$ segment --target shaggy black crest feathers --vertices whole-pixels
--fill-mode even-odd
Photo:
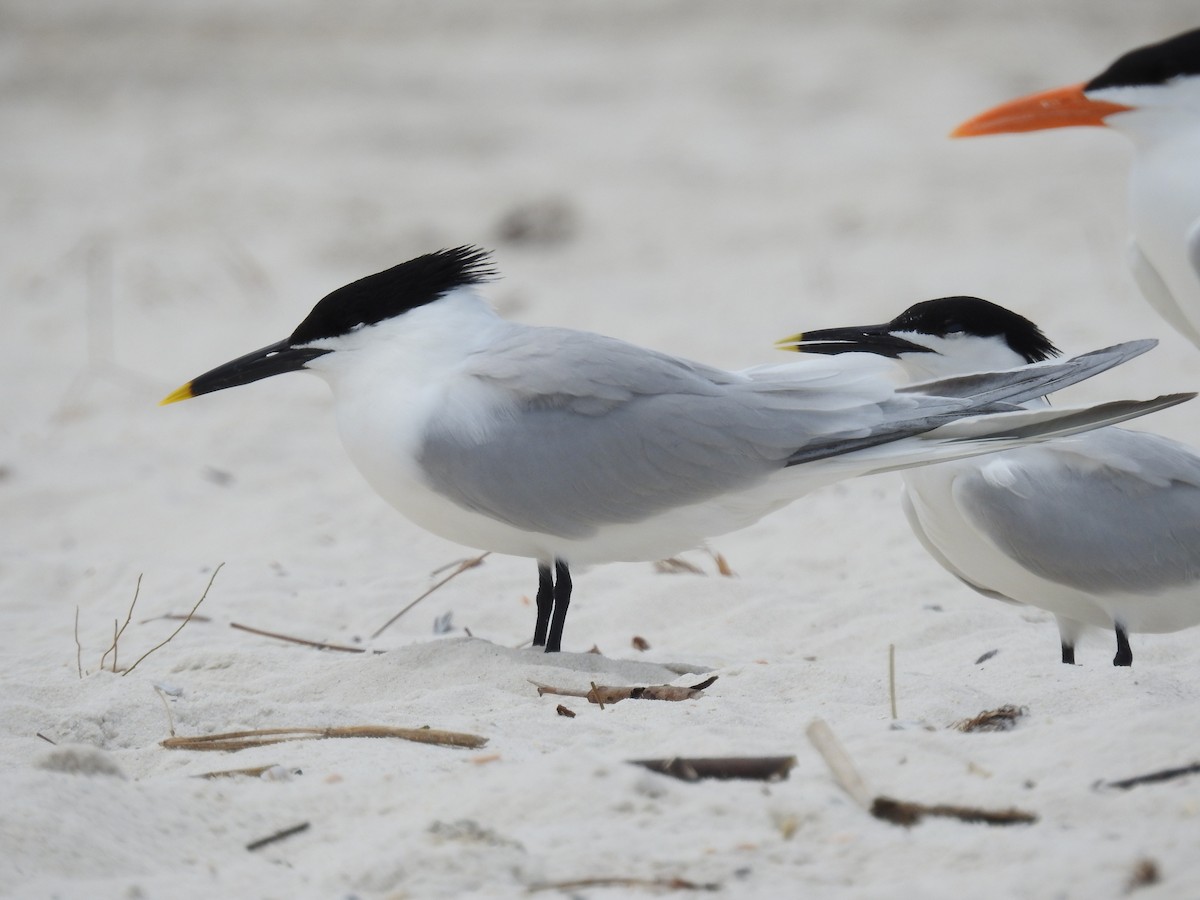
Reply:
[[[436,300],[456,288],[485,282],[496,276],[488,251],[474,246],[466,245],[422,255],[341,287],[322,298],[290,336],[289,345],[300,346],[325,338],[337,337],[362,326],[375,324]]]

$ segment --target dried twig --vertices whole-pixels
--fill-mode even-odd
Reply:
[[[691,782],[703,779],[733,779],[774,781],[785,780],[797,760],[794,756],[779,757],[735,757],[691,758],[675,757],[663,759],[629,760],[632,764],[641,766],[655,772]]]
[[[150,617],[139,621],[138,624],[143,625],[157,621],[179,621],[188,618],[186,614],[172,613],[167,613]],[[203,615],[191,615],[191,621],[197,623],[204,623],[212,621],[211,618]]]
[[[165,748],[173,749],[233,751],[291,741],[333,738],[397,738],[416,742],[476,749],[485,745],[488,739],[477,735],[424,728],[420,729],[365,725],[322,728],[287,728],[263,729],[198,736],[168,738],[159,743]]]
[[[81,661],[82,648],[79,639],[78,627],[79,621],[79,606],[77,605],[75,610],[74,631],[74,637],[77,653],[77,670],[79,679],[82,680],[83,676]]]
[[[117,651],[119,638],[130,623],[133,611],[139,596],[143,573],[139,573],[135,587],[135,592],[124,623],[118,628],[114,619],[114,637],[112,643],[102,656],[99,666],[100,670],[104,670],[104,662],[110,652],[113,656],[112,672],[117,673]]]
[[[1126,790],[1139,785],[1157,783],[1200,773],[1200,762],[1181,767],[1162,770],[1121,780],[1104,783],[1100,783],[1098,787],[1114,788]]]
[[[568,881],[536,883],[528,888],[530,893],[552,890],[571,891],[587,888],[620,887],[637,887],[651,889],[707,891],[720,891],[722,886],[718,883],[698,883],[680,878],[645,879],[624,877],[596,877]]]
[[[190,777],[196,778],[213,780],[220,778],[227,778],[243,776],[248,777],[259,777],[265,772],[275,767],[278,764],[271,764],[267,765],[247,768],[215,771],[207,772],[198,774]]]
[[[717,679],[715,675],[695,685],[688,687],[671,685],[633,686],[614,686],[598,685],[592,682],[589,690],[561,688],[530,681],[537,688],[539,696],[547,694],[586,698],[589,702],[600,705],[612,704],[628,699],[679,701],[703,697],[703,691],[712,685]]]
[[[896,691],[895,668],[895,643],[888,645],[888,667],[889,689],[890,707],[891,717],[893,721],[897,719],[897,706]]]
[[[239,630],[258,635],[320,649],[334,650],[343,652],[358,653],[366,652],[363,648],[319,642],[272,632],[233,622],[230,627]]]
[[[57,746],[57,743],[53,740],[40,732],[35,732],[35,736],[51,744],[52,745]]]
[[[463,561],[448,575],[436,583],[412,601],[388,620],[371,635],[372,640],[377,638],[396,621],[423,600],[463,572],[481,565],[486,557],[490,555],[490,550],[476,557]]]
[[[655,561],[653,565],[655,570],[659,574],[694,574],[702,576],[706,574],[701,568],[679,557],[673,557]]]
[[[174,737],[176,734],[174,726],[173,717],[165,692],[159,686],[155,685],[154,690],[159,697],[164,707],[168,721],[168,728],[170,736]]]
[[[1028,711],[1027,707],[1019,707],[1012,705],[1006,705],[996,709],[984,711],[972,718],[957,722],[952,727],[963,732],[988,731],[1007,731],[1015,727],[1017,720],[1027,715]]]
[[[143,654],[129,669],[122,672],[123,676],[130,673],[147,657],[171,641],[191,620],[192,614],[196,611],[207,596],[217,575],[225,563],[221,562],[214,570],[202,594],[188,615],[172,633],[166,639]]]
[[[723,554],[710,548],[706,548],[706,550],[714,560],[719,574],[725,577],[736,577],[736,573],[732,570]]]
[[[310,822],[304,822],[299,824],[275,833],[271,835],[252,842],[246,845],[246,850],[250,851],[254,851],[273,843],[306,831],[310,826]]]
[[[955,818],[968,822],[976,822],[996,825],[1025,824],[1037,821],[1036,815],[1015,809],[994,810],[938,804],[930,805],[897,800],[886,796],[873,796],[837,738],[822,719],[814,719],[806,731],[810,741],[822,755],[838,783],[858,805],[877,818],[907,827],[915,824],[928,815]]]
[[[941,804],[933,805],[898,800],[879,795],[873,802],[870,811],[873,816],[907,827],[914,825],[927,816],[954,818],[965,822],[995,825],[1030,824],[1037,821],[1036,815],[1016,809],[992,810]]]

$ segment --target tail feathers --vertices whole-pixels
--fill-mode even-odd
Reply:
[[[1077,383],[1130,360],[1152,349],[1158,341],[1148,339],[1127,342],[1081,355],[1064,361],[1041,363],[1001,372],[977,373],[915,384],[900,388],[899,392],[972,399],[980,406],[999,401],[1017,404],[1025,402]]]
[[[857,475],[891,471],[997,452],[1109,426],[1177,405],[1195,397],[1196,393],[1176,393],[1145,400],[1121,400],[1085,407],[1024,409],[960,419],[927,431],[884,443],[876,436],[835,440],[802,450],[803,458],[790,458],[789,465],[827,460],[832,464],[854,470]]]
[[[1195,397],[1196,392],[1167,394],[1148,400],[1118,400],[1080,408],[1041,409],[970,418],[956,421],[923,435],[927,440],[978,441],[1038,441],[1071,435],[1122,422],[1183,403]],[[1059,415],[1045,415],[1051,411]]]

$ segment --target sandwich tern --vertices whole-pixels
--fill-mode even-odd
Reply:
[[[537,616],[533,644],[558,652],[571,593],[571,568],[595,563],[656,560],[700,545],[707,539],[748,525],[813,489],[841,479],[1010,447],[1125,420],[1190,398],[1180,395],[1071,410],[1024,410],[1015,405],[1091,376],[1148,350],[1154,341],[1133,342],[1038,368],[959,378],[913,390],[831,360],[768,366],[740,373],[710,367],[593,333],[513,323],[498,316],[477,291],[494,274],[485,251],[466,246],[426,254],[340,288],[320,300],[289,337],[202,374],[164,399],[165,404],[306,368],[331,386],[340,435],[352,461],[382,498],[424,529],[462,544],[538,561]]]
[[[1058,623],[1063,663],[1074,664],[1076,641],[1089,625],[1115,631],[1117,646],[1114,666],[1132,665],[1129,632],[1174,632],[1200,623],[1200,455],[1185,445],[1156,435],[1110,427],[1001,453],[903,471],[903,508],[916,537],[935,560],[974,590],[993,598],[1035,606],[1053,613]],[[971,297],[952,297],[918,303],[888,323],[873,326],[825,329],[801,333],[779,343],[802,352],[832,354],[862,351],[893,357],[909,379],[919,381],[999,366],[1034,364],[1059,354],[1035,323],[994,303]]]

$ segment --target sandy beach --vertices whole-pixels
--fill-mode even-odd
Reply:
[[[903,520],[893,474],[827,487],[748,529],[712,541],[734,575],[701,550],[682,557],[696,572],[617,563],[579,573],[562,655],[532,651],[534,562],[494,555],[440,587],[375,638],[378,628],[475,552],[420,531],[373,494],[341,450],[327,386],[301,373],[160,409],[165,393],[211,367],[286,336],[319,298],[340,285],[427,251],[471,242],[490,248],[503,278],[485,289],[505,317],[586,329],[732,369],[786,359],[771,344],[800,329],[883,321],[923,298],[972,293],[1021,311],[1072,354],[1131,338],[1159,338],[1154,352],[1062,395],[1079,402],[1200,389],[1200,354],[1150,311],[1124,268],[1126,141],[1098,128],[955,142],[946,135],[957,122],[1005,98],[1090,77],[1127,49],[1200,25],[1188,3],[1043,2],[672,2],[232,3],[5,3],[0,34],[2,285],[0,531],[0,895],[24,898],[906,897],[1189,898],[1200,881],[1198,776],[1121,789],[1106,783],[1200,761],[1200,631],[1133,636],[1134,667],[1114,669],[1111,634],[1086,636],[1075,667],[1062,666],[1052,617],[978,597],[928,559]],[[875,796],[1032,814],[1033,824],[994,826],[935,816],[908,828],[871,816],[840,787],[804,732],[819,717],[838,737]],[[264,729],[368,726],[449,730],[487,739],[474,749],[367,737],[295,741],[225,753],[163,747],[165,738]],[[795,756],[786,780],[674,780],[629,762],[670,757]],[[702,696],[676,703],[539,695],[535,686],[694,684],[716,675]],[[1200,446],[1200,407],[1191,402],[1133,425]],[[954,724],[1005,705],[1024,712],[1009,731],[963,733]],[[323,650],[230,627],[245,626],[358,650]],[[895,717],[889,694],[889,647],[894,648]],[[265,766],[264,775],[198,776]]]

